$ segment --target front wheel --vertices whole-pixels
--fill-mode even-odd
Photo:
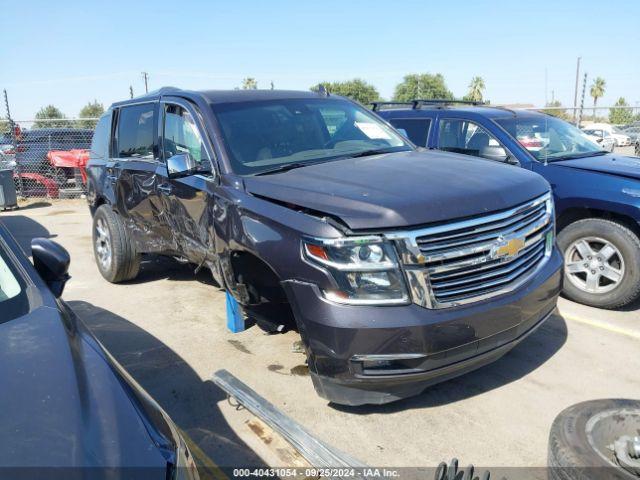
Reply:
[[[563,253],[565,262],[565,271],[564,294],[570,299],[590,306],[610,309],[622,307],[632,302],[640,296],[640,241],[635,233],[623,225],[613,221],[596,218],[591,218],[574,222],[563,229],[558,236],[558,244]]]

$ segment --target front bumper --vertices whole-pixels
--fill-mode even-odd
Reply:
[[[335,304],[326,300],[314,284],[294,280],[282,282],[286,291],[308,352],[310,372],[318,394],[334,403],[352,405],[386,403],[419,394],[427,387],[473,370],[500,358],[539,326],[553,311],[562,286],[562,256],[556,248],[537,275],[519,289],[491,299],[463,306],[433,310],[413,304],[400,306],[352,306]]]

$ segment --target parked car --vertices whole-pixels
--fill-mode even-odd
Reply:
[[[94,130],[88,129],[63,128],[44,128],[40,129],[23,130],[17,145],[15,158],[20,167],[21,173],[37,174],[49,179],[55,180],[60,188],[64,188],[68,182],[75,182],[76,171],[71,168],[60,168],[52,165],[47,156],[50,151],[64,151],[90,148]]]
[[[585,126],[585,131],[586,129],[593,130],[602,130],[610,134],[613,138],[615,142],[615,146],[621,147],[628,146],[632,144],[631,138],[624,132],[617,127],[606,123],[592,123]]]
[[[582,130],[585,137],[599,145],[602,149],[609,152],[613,152],[616,145],[616,142],[609,132],[599,129],[591,129],[587,128]]]
[[[439,103],[431,104],[426,101],[403,106],[377,106],[379,114],[397,128],[402,128],[413,142],[426,148],[453,151],[475,157],[478,164],[487,168],[493,164],[483,159],[516,165],[540,174],[549,181],[553,188],[556,206],[558,241],[565,260],[564,294],[572,300],[596,307],[615,308],[631,304],[640,294],[640,197],[640,159],[608,153],[584,138],[579,130],[565,121],[538,112],[518,111],[495,107]],[[533,136],[549,139],[544,148],[532,148],[526,140]]]
[[[44,469],[53,469],[55,478],[118,478],[198,479],[198,475],[190,453],[170,418],[104,349],[83,323],[59,297],[68,278],[69,255],[61,246],[47,239],[32,240],[32,264],[0,221],[0,376],[4,393],[0,397],[0,468],[6,478],[45,478]]]
[[[301,332],[314,385],[320,396],[341,404],[385,403],[420,393],[426,386],[459,375],[499,358],[537,328],[553,311],[561,286],[561,257],[554,243],[553,203],[548,183],[539,175],[493,163],[481,164],[462,155],[419,151],[372,112],[342,97],[311,92],[247,91],[193,92],[166,88],[152,94],[112,105],[97,125],[88,166],[88,200],[92,214],[95,258],[102,276],[113,283],[129,280],[138,274],[141,254],[153,253],[174,256],[210,270],[248,317],[266,323],[290,323]]]

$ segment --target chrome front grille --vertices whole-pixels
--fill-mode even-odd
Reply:
[[[550,195],[547,194],[512,209],[453,223],[431,227],[408,233],[399,233],[387,236],[396,241],[412,292],[414,302],[429,308],[444,308],[483,300],[516,289],[530,278],[550,254],[553,244],[553,205]]]

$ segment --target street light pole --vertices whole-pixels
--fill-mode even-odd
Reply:
[[[573,109],[574,115],[574,121],[576,120],[577,114],[576,116],[577,109],[578,89],[579,81],[579,77],[580,67],[581,57],[578,57],[577,59],[576,76],[575,80],[574,101],[574,106],[573,104],[574,110]]]

